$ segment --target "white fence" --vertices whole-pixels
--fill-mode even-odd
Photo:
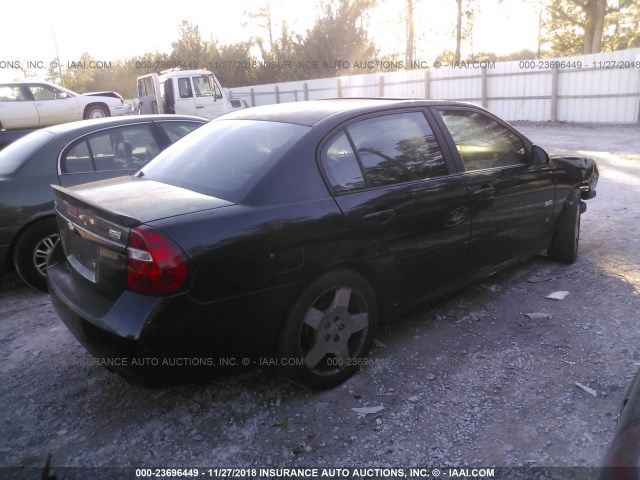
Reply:
[[[359,75],[346,75],[330,78],[233,88],[229,90],[231,97],[244,97],[251,106],[338,97],[392,97],[458,100],[481,105],[507,120],[556,121],[598,123],[640,123],[640,48],[612,52],[547,60],[488,62],[450,66],[433,64],[421,69]]]

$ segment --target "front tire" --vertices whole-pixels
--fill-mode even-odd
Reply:
[[[377,303],[375,294],[369,283],[360,275],[349,270],[337,270],[328,273],[314,281],[303,293],[295,304],[286,320],[279,339],[278,353],[282,371],[286,377],[294,383],[313,389],[329,388],[338,385],[355,373],[364,356],[368,353],[374,337],[378,319]]]
[[[579,192],[575,191],[570,194],[567,200],[558,220],[551,245],[548,250],[548,256],[552,259],[559,262],[567,264],[571,264],[576,262],[579,243],[581,210],[580,205],[580,196]]]
[[[88,106],[85,110],[84,119],[93,119],[109,117],[110,116],[109,112],[107,108],[102,105],[94,104]]]
[[[15,269],[24,282],[32,287],[47,292],[47,286],[46,270],[48,258],[55,245],[58,240],[57,224],[54,218],[49,218],[39,221],[25,228],[19,236],[15,246],[13,257]]]

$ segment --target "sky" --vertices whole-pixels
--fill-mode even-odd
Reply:
[[[62,65],[78,60],[83,52],[88,52],[97,60],[106,62],[133,57],[157,50],[170,53],[171,43],[179,38],[178,29],[183,19],[198,24],[203,39],[216,38],[220,44],[236,43],[257,35],[266,36],[266,32],[245,16],[245,11],[255,11],[265,0],[214,0],[173,3],[175,10],[170,9],[171,2],[142,2],[127,0],[112,0],[97,8],[92,2],[74,0],[59,0],[54,2],[34,0],[29,3],[29,19],[24,19],[25,6],[19,2],[4,2],[0,7],[0,16],[3,20],[0,32],[0,81],[24,80],[24,74],[11,66],[29,67],[32,76],[43,79],[50,64],[59,58]],[[537,11],[532,2],[523,0],[483,0],[475,24],[472,50],[506,54],[527,48],[535,51],[537,47]],[[453,0],[414,0],[415,14],[416,59],[431,61],[445,49],[455,50],[454,27],[457,3]],[[378,0],[378,6],[369,16],[369,33],[383,55],[396,51],[404,52],[404,0]],[[302,34],[313,25],[321,2],[314,0],[271,0],[271,9],[277,33],[283,20],[296,33]],[[468,46],[463,46],[463,55],[470,52]]]

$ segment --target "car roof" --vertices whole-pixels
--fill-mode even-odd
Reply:
[[[90,130],[96,127],[106,127],[133,124],[142,122],[155,121],[175,121],[184,120],[205,123],[209,120],[201,117],[183,115],[163,114],[151,114],[147,115],[129,115],[87,120],[82,120],[60,124],[42,128],[43,131],[47,131],[56,134],[61,134],[84,129]]]
[[[339,99],[332,99],[296,102],[268,105],[235,111],[218,118],[222,120],[235,119],[274,121],[310,126],[314,125],[329,117],[346,112],[351,116],[388,109],[407,107],[422,107],[438,105],[466,105],[462,103],[438,100],[395,99],[389,98],[341,98]]]

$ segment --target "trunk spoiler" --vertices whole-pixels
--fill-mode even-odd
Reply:
[[[98,205],[88,200],[66,188],[53,184],[50,186],[54,189],[56,197],[61,199],[69,203],[75,203],[79,202],[89,207],[99,213],[99,216],[104,219],[127,228],[130,228],[138,225],[142,223],[140,220],[122,213],[104,209]],[[56,201],[56,209],[58,209],[57,200]]]

